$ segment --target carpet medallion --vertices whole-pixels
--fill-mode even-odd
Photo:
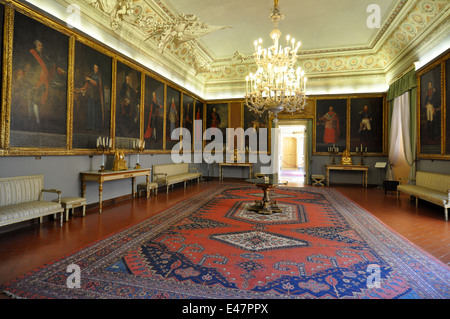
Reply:
[[[450,268],[392,231],[369,213],[333,189],[279,187],[272,192],[284,212],[268,216],[249,212],[247,207],[263,196],[251,185],[223,184],[212,187],[140,223],[42,267],[3,286],[2,290],[13,296],[27,298],[237,298],[245,299],[256,298],[273,299],[277,298],[412,299],[450,298]],[[80,287],[69,288],[68,281],[73,279],[72,272],[68,271],[69,264],[80,268]]]

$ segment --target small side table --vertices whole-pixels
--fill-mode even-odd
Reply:
[[[158,184],[155,182],[149,182],[148,187],[148,193],[153,192],[154,195],[157,195],[158,191]],[[138,193],[140,197],[140,195],[142,191],[146,191],[146,183],[142,183],[137,185],[137,193]]]
[[[69,212],[71,208],[72,210],[72,214],[74,213],[74,209],[81,206],[83,207],[82,212],[83,210],[82,216],[85,216],[86,206],[86,199],[82,197],[62,197],[61,200],[61,204],[65,210],[65,221],[68,221],[69,217]]]
[[[399,181],[384,180],[383,183],[383,188],[385,192],[385,196],[387,193],[387,191],[397,191],[397,186],[399,185]]]

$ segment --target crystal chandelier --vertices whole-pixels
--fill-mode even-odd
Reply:
[[[284,15],[279,12],[278,7],[278,0],[274,0],[274,7],[271,17],[274,27],[270,35],[273,41],[273,45],[266,49],[262,49],[262,38],[254,42],[255,48],[254,58],[258,68],[255,74],[251,73],[246,77],[246,93],[245,97],[246,103],[249,109],[260,115],[267,110],[269,113],[274,115],[274,122],[277,122],[277,114],[283,110],[291,113],[303,110],[306,103],[306,96],[305,92],[307,79],[303,70],[299,67],[295,68],[298,55],[297,53],[301,43],[292,38],[288,35],[286,38],[286,47],[283,48],[279,43],[281,32],[278,28],[278,24],[279,20],[284,19]]]

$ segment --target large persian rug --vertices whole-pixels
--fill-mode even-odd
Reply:
[[[372,299],[433,299],[450,297],[450,268],[389,229],[369,213],[333,189],[299,188],[279,187],[272,192],[283,212],[268,216],[251,212],[246,208],[262,197],[262,191],[250,185],[224,183],[210,188],[140,223],[42,267],[5,285],[2,289],[12,296],[24,298],[211,298],[243,299],[258,298],[270,299],[287,298]],[[74,279],[73,264],[80,268],[78,288]]]

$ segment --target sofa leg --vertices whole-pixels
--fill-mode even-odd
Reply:
[[[415,204],[417,208],[418,206],[418,197],[415,197]]]
[[[445,208],[445,220],[448,221],[448,208]]]

